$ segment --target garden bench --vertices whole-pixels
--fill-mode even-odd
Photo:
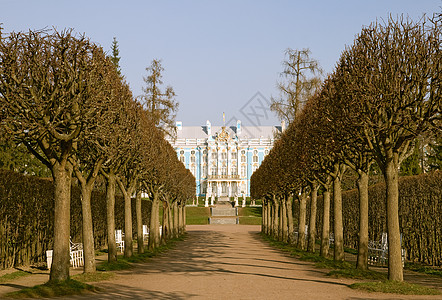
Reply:
[[[149,229],[147,225],[143,225],[143,239],[144,241],[148,240],[149,234]]]
[[[383,232],[382,236],[380,241],[369,241],[368,246],[368,263],[371,265],[387,265],[388,263],[388,237],[387,233]],[[406,253],[405,254],[405,249],[401,249],[402,263],[403,267],[404,266]],[[401,244],[402,242],[402,233],[401,235]]]
[[[119,248],[120,252],[123,252],[124,250],[124,243],[122,230],[115,230],[115,238],[118,250]]]
[[[71,239],[70,240],[70,265],[74,268],[82,267],[84,264],[83,244],[81,243],[73,243]],[[47,266],[49,270],[51,268],[52,262],[53,250],[48,250],[46,251],[47,261]]]

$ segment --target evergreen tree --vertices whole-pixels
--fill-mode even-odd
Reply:
[[[170,135],[174,135],[172,128],[175,128],[175,119],[179,104],[175,99],[176,94],[171,86],[167,86],[163,91],[161,85],[163,84],[162,77],[163,77],[162,73],[164,69],[161,64],[161,60],[155,59],[151,62],[151,66],[146,68],[148,75],[147,77],[143,77],[144,82],[146,83],[146,87],[143,88],[144,95],[140,96],[139,99],[145,109],[150,115],[156,126]]]
[[[121,58],[119,55],[119,50],[118,43],[115,36],[114,38],[113,36],[113,40],[111,48],[112,52],[112,56],[110,57],[112,62],[116,68],[119,75],[121,75],[121,68],[119,64],[119,62]]]

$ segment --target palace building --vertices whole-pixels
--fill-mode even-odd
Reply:
[[[208,120],[205,126],[183,126],[182,122],[176,122],[176,138],[167,138],[175,150],[179,159],[192,173],[196,179],[197,196],[209,197],[218,199],[222,197],[242,197],[250,195],[250,176],[259,166],[274,144],[274,136],[283,130],[282,126],[242,126],[239,119],[235,126],[212,126]]]

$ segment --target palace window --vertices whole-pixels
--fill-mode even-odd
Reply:
[[[241,177],[246,177],[246,166],[244,165],[242,166],[241,167]]]
[[[227,160],[227,153],[226,152],[222,152],[221,155],[221,159],[225,160],[226,158]]]
[[[193,155],[190,157],[190,161],[193,163],[195,163],[195,155]]]
[[[258,167],[259,166],[255,165],[252,167],[252,171],[255,172]]]
[[[191,166],[190,170],[192,174],[192,175],[196,176],[196,170],[195,166]]]
[[[217,175],[217,170],[216,166],[213,166],[211,169],[211,175]]]
[[[212,152],[212,159],[216,159],[215,160],[217,159],[217,155],[216,152]]]
[[[246,161],[246,157],[247,156],[243,155],[241,157],[241,162],[245,163]]]
[[[202,170],[203,172],[202,176],[205,177],[207,177],[207,173],[208,167],[207,166],[203,166]]]
[[[258,151],[256,150],[254,150],[253,157],[253,162],[258,162]]]
[[[269,150],[265,150],[265,155],[268,155],[269,154]]]
[[[223,166],[221,169],[221,175],[227,175],[227,167]]]
[[[232,160],[233,159],[237,159],[237,152],[232,152],[231,155]]]
[[[231,175],[237,175],[237,167],[236,166],[232,166],[231,169]]]
[[[185,163],[185,159],[183,155],[180,156],[180,161],[184,164]]]

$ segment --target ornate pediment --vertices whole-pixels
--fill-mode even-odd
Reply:
[[[228,132],[227,132],[225,127],[223,126],[220,132],[217,133],[215,140],[218,142],[227,142],[231,140],[231,138]]]

